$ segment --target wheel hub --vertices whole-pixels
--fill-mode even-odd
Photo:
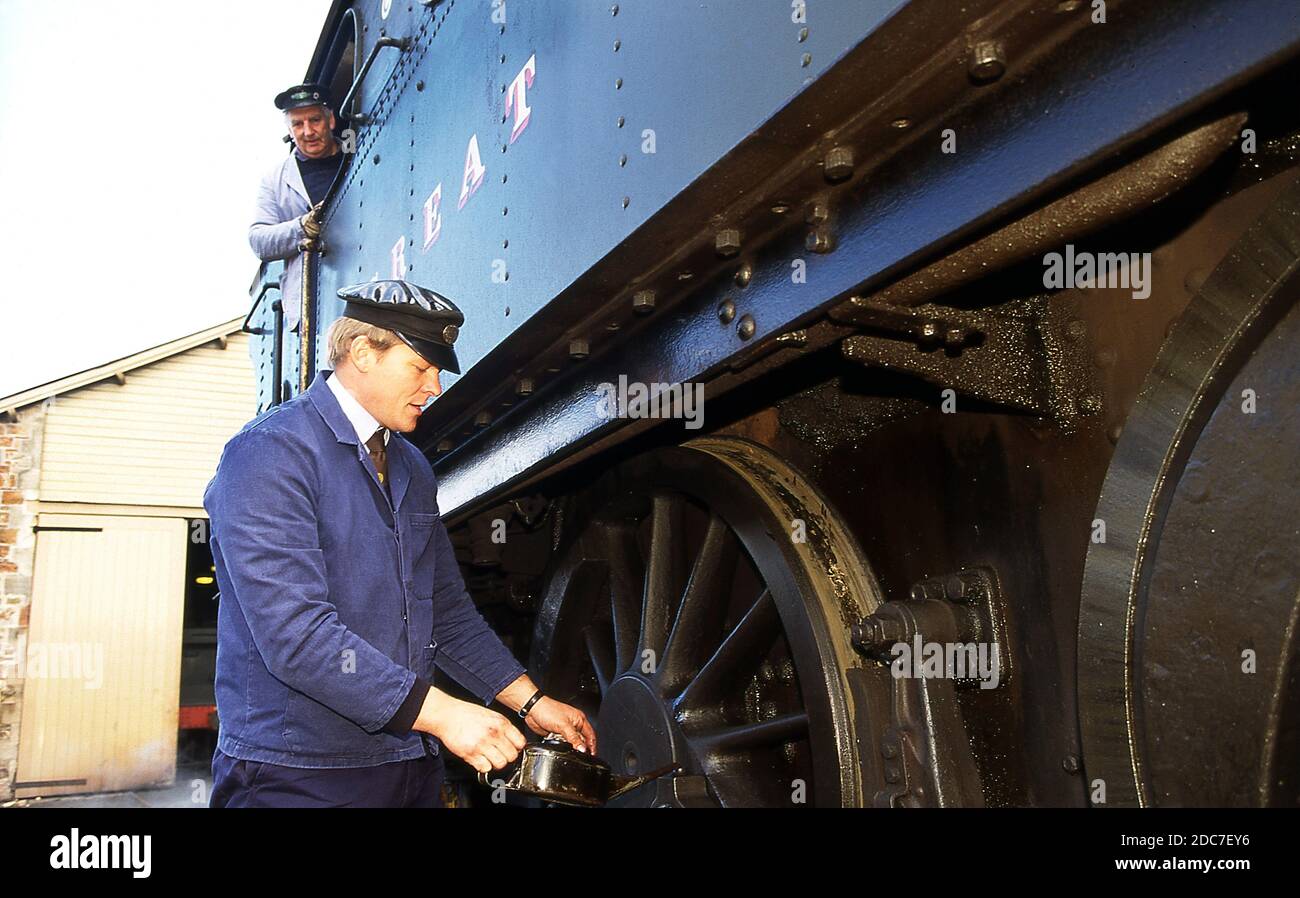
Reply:
[[[601,705],[595,728],[602,753],[616,773],[635,776],[683,760],[678,754],[685,743],[664,702],[649,683],[637,675],[628,674],[618,678],[611,686]]]

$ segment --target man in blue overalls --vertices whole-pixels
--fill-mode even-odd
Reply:
[[[543,695],[478,613],[465,588],[436,502],[436,479],[424,455],[400,434],[412,431],[429,399],[440,394],[439,369],[460,372],[452,346],[464,317],[452,302],[432,291],[401,281],[381,281],[339,291],[347,306],[327,336],[333,370],[323,370],[307,391],[254,419],[228,442],[203,500],[211,520],[211,544],[220,591],[216,691],[220,728],[213,764],[212,806],[437,806],[443,773],[440,744],[483,773],[515,760],[525,738],[503,715],[485,706],[497,700],[539,734],[560,733],[579,750],[595,752],[595,735],[583,712]],[[459,700],[431,686],[434,664],[484,702],[482,706]]]

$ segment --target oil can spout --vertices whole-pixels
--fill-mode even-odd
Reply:
[[[635,777],[628,777],[616,775],[611,776],[610,789],[607,801],[619,796],[659,778],[678,772],[682,769],[680,764],[675,763],[662,767],[643,775]]]

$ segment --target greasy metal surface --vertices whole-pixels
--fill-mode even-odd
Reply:
[[[800,563],[795,569],[804,598],[808,625],[829,658],[821,674],[828,693],[839,699],[831,707],[840,748],[841,763],[858,769],[840,769],[841,788],[852,783],[854,795],[845,789],[847,799],[862,801],[862,772],[854,750],[857,732],[873,723],[858,716],[848,698],[851,694],[845,672],[858,661],[851,642],[852,626],[864,615],[873,612],[883,600],[878,583],[851,533],[822,495],[789,463],[759,445],[736,439],[711,437],[689,441],[685,446],[714,456],[731,467],[776,514],[775,526],[785,528],[769,538],[783,538],[795,521],[802,522],[807,538],[789,543]]]
[[[955,351],[984,337],[984,322],[974,315],[938,305],[930,305],[923,309],[916,309],[883,303],[856,296],[830,310],[829,315],[832,321],[866,327],[909,338],[917,344],[930,348],[942,345]]]
[[[1239,113],[1201,126],[1117,170],[972,243],[871,296],[880,303],[917,305],[973,280],[1086,235],[1163,200],[1196,177],[1238,139],[1247,116]]]
[[[1201,714],[1195,706],[1174,712],[1148,706],[1147,692],[1164,697],[1161,678],[1202,676],[1219,679],[1218,697],[1204,712],[1213,716],[1232,693],[1227,674],[1241,665],[1241,626],[1250,626],[1251,639],[1267,639],[1256,627],[1286,629],[1290,624],[1296,582],[1294,541],[1282,567],[1272,561],[1252,575],[1233,565],[1213,578],[1255,597],[1242,611],[1268,614],[1247,624],[1233,622],[1234,606],[1218,604],[1223,596],[1193,596],[1177,626],[1168,617],[1173,596],[1223,546],[1254,532],[1253,550],[1271,559],[1273,540],[1294,538],[1294,483],[1254,480],[1243,470],[1233,487],[1281,510],[1280,515],[1214,498],[1197,481],[1211,453],[1246,438],[1239,419],[1235,435],[1228,436],[1228,417],[1203,430],[1221,402],[1226,416],[1243,400],[1226,392],[1266,333],[1296,299],[1300,266],[1300,185],[1293,181],[1208,279],[1172,329],[1120,437],[1095,516],[1106,524],[1106,542],[1089,545],[1079,622],[1079,699],[1088,780],[1105,784],[1106,805],[1150,804],[1159,799],[1147,768],[1171,763],[1163,752],[1191,738],[1199,755],[1215,756],[1229,738],[1221,726],[1199,731],[1185,716]],[[1253,420],[1265,445],[1250,447],[1265,466],[1288,472],[1295,443],[1287,444],[1292,413]],[[1250,689],[1275,690],[1286,681],[1291,645],[1261,644],[1258,678]],[[1282,402],[1293,388],[1293,361],[1275,362],[1260,384],[1286,384],[1285,389],[1263,390]],[[1166,775],[1162,787],[1173,799],[1208,804],[1225,797],[1202,783],[1196,795],[1174,792]],[[1189,645],[1171,646],[1145,628],[1163,623],[1174,633],[1196,633]],[[1168,525],[1169,558],[1197,566],[1191,571],[1156,567]],[[1186,521],[1176,502],[1206,502],[1201,524]],[[1223,538],[1203,532],[1215,517],[1228,529]],[[1249,589],[1250,577],[1262,575],[1260,595]],[[1190,477],[1188,493],[1178,496],[1182,478]],[[1268,785],[1255,769],[1244,778]],[[1205,457],[1198,442],[1207,437]],[[1158,586],[1173,594],[1162,598]]]
[[[919,631],[934,641],[985,642],[996,649],[998,657],[999,684],[1009,681],[1011,676],[1011,653],[1004,609],[1005,601],[995,572],[991,568],[977,567],[935,577],[928,577],[913,585],[907,598],[888,601],[853,629],[853,644],[863,653],[882,662],[891,661],[893,645],[908,641]],[[976,686],[976,681],[968,677],[955,680],[959,686]]]
[[[1083,339],[1070,334],[1066,316],[1046,294],[972,312],[930,305],[884,309],[874,301],[855,297],[832,312],[833,319],[879,327],[882,312],[906,318],[908,339],[865,333],[847,338],[840,344],[844,357],[858,363],[914,375],[959,394],[1054,418],[1067,427],[1079,415],[1101,412],[1100,400],[1092,391]]]
[[[725,420],[724,431],[760,441],[810,475],[844,516],[888,595],[903,595],[917,579],[974,564],[996,568],[1003,587],[1016,676],[1002,689],[956,691],[989,805],[1086,805],[1087,793],[1078,728],[1076,666],[1079,594],[1090,528],[1112,448],[1166,332],[1209,272],[1287,181],[1279,177],[1221,201],[1224,183],[1236,180],[1235,169],[1220,170],[1158,208],[1084,245],[1095,250],[1151,250],[1152,295],[1137,301],[1125,290],[1065,290],[1052,300],[1086,336],[1104,409],[1069,432],[1025,415],[959,398],[955,414],[944,414],[935,388],[925,382],[843,362],[831,349],[795,361],[710,406],[713,421]],[[1041,267],[1028,265],[972,286],[972,298],[1040,289]],[[885,760],[874,743],[863,762]],[[887,703],[876,719],[888,719],[892,712]],[[1252,106],[1252,122],[1263,121]]]
[[[887,786],[875,795],[872,803],[879,807],[984,806],[984,792],[955,689],[977,687],[978,680],[948,670],[947,675],[927,682],[926,678],[893,676],[890,725],[886,728],[881,745]],[[996,652],[999,687],[1009,681],[1009,642],[1002,609],[1003,602],[995,572],[985,567],[925,579],[913,585],[907,598],[887,601],[855,627],[853,642],[862,652],[887,668],[894,662],[897,643],[911,645],[916,637],[926,643],[982,644]]]
[[[784,400],[777,406],[780,425],[806,444],[827,448],[857,442],[872,431],[925,411],[926,403],[919,398],[909,397],[861,395],[846,391],[835,381],[829,381]]]
[[[1208,273],[1287,181],[1279,177],[1221,201],[1224,184],[1237,181],[1235,169],[1221,170],[1154,212],[1098,237],[1089,248],[1152,251],[1152,295],[1137,301],[1125,290],[1067,290],[1053,299],[1087,335],[1105,399],[1103,414],[1079,420],[1079,430],[1068,434],[1033,419],[959,401],[956,414],[943,414],[930,385],[843,363],[834,353],[802,358],[753,382],[737,394],[710,402],[710,418],[732,433],[760,441],[810,475],[842,514],[889,595],[903,594],[919,577],[974,564],[993,566],[1004,584],[1017,676],[1003,689],[957,691],[989,804],[1084,806],[1088,793],[1079,740],[1075,677],[1079,591],[1096,501],[1115,440],[1167,331]],[[1002,276],[976,286],[971,295],[1016,295],[1018,287],[1041,283],[1041,270],[1029,265],[1016,281]],[[890,720],[888,672],[883,675],[884,708],[872,705],[873,691],[857,691],[857,680],[880,671],[851,669],[846,674],[859,706],[872,708],[874,720]],[[876,732],[859,749],[867,778],[881,778],[885,761]],[[597,460],[571,478],[579,486],[603,468]],[[781,424],[796,420],[806,443]],[[785,397],[779,412],[771,407],[774,397]],[[1252,105],[1252,122],[1263,121]]]
[[[1277,747],[1278,740],[1294,739],[1284,725],[1300,705],[1300,696],[1290,679],[1299,647],[1294,622],[1300,607],[1300,486],[1295,469],[1300,427],[1300,283],[1291,287],[1291,312],[1275,327],[1228,387],[1182,471],[1158,535],[1153,531],[1148,585],[1138,621],[1135,688],[1146,790],[1154,804],[1165,806],[1297,805],[1300,795],[1300,756],[1295,745]],[[1254,394],[1255,411],[1243,411],[1247,389]],[[1246,673],[1247,649],[1254,659]]]
[[[999,97],[997,108],[980,108],[953,119],[964,139],[962,152],[946,157],[910,154],[874,172],[868,191],[855,179],[841,185],[832,225],[836,250],[822,254],[806,252],[803,232],[779,239],[752,261],[752,280],[738,291],[729,271],[687,299],[673,315],[654,315],[617,336],[631,343],[592,344],[592,356],[579,365],[559,364],[544,387],[437,461],[444,510],[453,514],[513,483],[521,484],[594,438],[606,436],[627,422],[607,420],[597,412],[600,383],[616,383],[620,375],[639,382],[681,382],[706,377],[748,343],[717,319],[717,305],[730,294],[757,325],[751,344],[788,330],[837,296],[877,281],[904,262],[957,237],[998,210],[1049,190],[1086,164],[1113,156],[1116,148],[1144,136],[1174,112],[1204,102],[1269,58],[1291,50],[1300,31],[1300,11],[1292,6],[1261,6],[1249,14],[1238,4],[1229,9],[1208,2],[1176,5],[1144,4],[1115,12],[1104,31],[1082,32],[1067,50],[1052,56],[1032,78]],[[823,78],[826,100],[839,76],[858,76],[865,61],[852,54]],[[805,92],[773,122],[819,115],[813,94]],[[790,287],[790,260],[802,258],[808,266],[807,284]],[[1046,110],[1069,107],[1071,116],[1045,114]],[[1196,50],[1203,40],[1213,40],[1213,49]],[[438,428],[444,420],[433,415],[428,426]]]
[[[663,781],[627,797],[635,803],[672,804],[692,777],[703,777],[714,804],[796,803],[802,790],[808,804],[861,804],[864,769],[858,759],[859,729],[872,726],[856,709],[845,671],[862,664],[848,643],[851,623],[879,602],[878,590],[832,512],[791,469],[759,447],[742,441],[709,439],[636,459],[598,484],[584,501],[588,504],[540,609],[531,668],[543,678],[544,688],[589,704],[601,743],[617,773],[633,774],[668,763],[683,764],[686,784]],[[649,533],[643,574],[629,541],[629,514]],[[808,764],[812,779],[799,789],[785,772]],[[767,752],[787,741],[788,762],[777,763]],[[696,545],[702,546],[688,582],[684,568]],[[660,663],[647,673],[644,650],[653,650]],[[578,689],[585,672],[594,679],[587,690]],[[714,636],[731,633],[716,653]],[[807,542],[793,539],[797,520]],[[613,627],[613,643],[605,642],[605,627]],[[665,602],[663,591],[683,599]],[[756,641],[747,634],[772,633]],[[614,615],[604,625],[603,608]],[[765,648],[776,638],[775,655]]]
[[[982,786],[951,680],[922,678],[893,679],[890,722],[881,741],[881,752],[885,759],[884,770],[887,785],[871,798],[874,807],[984,807]]]
[[[955,692],[962,682],[952,677],[891,676],[891,715],[880,744],[886,785],[871,798],[876,807],[968,807],[984,805],[983,789]],[[893,661],[893,646],[899,642],[911,646],[915,638],[927,643],[967,643],[981,640],[977,617],[943,599],[890,600],[861,622],[862,632],[887,636],[880,643],[868,638],[854,640],[887,669]]]

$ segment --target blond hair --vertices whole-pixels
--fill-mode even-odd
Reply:
[[[326,336],[326,342],[329,347],[329,359],[331,367],[335,369],[348,357],[354,340],[358,337],[364,337],[381,355],[400,340],[394,332],[371,324],[347,317],[340,317],[331,324]]]

